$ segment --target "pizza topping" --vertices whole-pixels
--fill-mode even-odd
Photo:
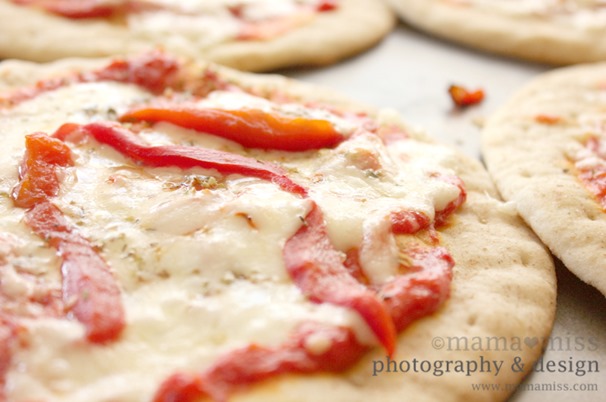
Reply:
[[[293,280],[310,300],[317,302],[324,302],[352,308],[361,315],[373,331],[389,356],[393,354],[395,346],[395,330],[392,322],[384,306],[376,295],[352,277],[347,269],[343,264],[340,254],[336,251],[328,238],[322,214],[318,207],[314,206],[305,219],[305,223],[294,236],[286,242],[283,253],[286,267]]]
[[[587,142],[583,151],[578,154],[575,166],[578,176],[586,187],[596,198],[601,207],[606,211],[606,142],[603,138],[595,137],[591,137]]]
[[[554,125],[560,123],[563,119],[559,116],[547,114],[539,114],[534,117],[534,118],[536,122],[547,125]]]
[[[434,220],[436,226],[446,225],[448,217],[466,201],[466,193],[464,184],[458,176],[451,175],[435,174],[432,176],[438,178],[443,182],[448,183],[454,186],[458,189],[458,196],[450,201],[444,206],[441,208],[436,210]]]
[[[42,133],[37,133],[26,136],[26,153],[20,171],[20,182],[13,190],[12,196],[16,206],[23,208],[30,208],[38,203],[56,195],[59,190],[59,180],[56,174],[56,170],[60,167],[71,166],[73,163],[70,150],[62,141],[51,138]]]
[[[274,347],[252,345],[232,351],[218,360],[204,372],[196,374],[176,373],[164,381],[154,398],[154,402],[194,402],[206,395],[219,402],[227,401],[228,397],[234,390],[286,373],[299,374],[323,372],[341,372],[346,370],[359,360],[368,348],[360,344],[350,329],[333,326],[324,326],[314,323],[305,323],[295,330],[284,344]],[[330,342],[330,347],[317,353],[306,346],[320,336]]]
[[[310,11],[306,12],[300,12],[292,16],[254,22],[242,22],[237,35],[237,38],[241,40],[266,40],[277,37],[282,34],[286,33],[296,27],[304,24],[313,18],[313,13]]]
[[[312,301],[329,303],[350,307],[359,312],[373,330],[390,355],[393,352],[395,337],[391,322],[380,302],[366,289],[351,277],[341,262],[340,255],[332,246],[327,236],[321,212],[315,206],[305,219],[305,225],[286,243],[284,253],[286,267],[294,281]],[[304,196],[308,193],[276,168],[267,167],[253,160],[232,154],[201,148],[170,146],[158,147],[142,146],[134,134],[113,125],[98,123],[92,123],[81,128],[89,133],[99,142],[110,145],[128,157],[149,166],[177,166],[181,168],[201,167],[206,169],[213,168],[224,174],[231,174],[235,173],[253,176],[272,181],[280,185],[285,190]],[[66,135],[66,128],[57,130],[62,136]],[[68,129],[77,129],[75,125],[68,125]]]
[[[56,195],[59,188],[59,182],[55,171],[58,167],[73,165],[69,148],[60,140],[51,138],[41,133],[26,136],[26,153],[21,171],[21,180],[12,193],[16,207],[28,208],[25,220],[32,230],[56,249],[62,260],[61,270],[63,277],[63,300],[77,318],[86,328],[87,338],[92,342],[104,342],[116,339],[124,327],[124,314],[121,303],[119,289],[106,264],[90,244],[75,231],[63,216],[62,212],[47,200]]]
[[[111,17],[122,10],[127,2],[114,2],[106,0],[12,0],[14,4],[39,7],[51,13],[74,19],[101,18]]]
[[[114,19],[118,21],[119,17],[127,23],[133,34],[145,36],[161,33],[167,36],[174,46],[183,46],[174,36],[172,28],[178,24],[180,34],[190,37],[193,43],[207,46],[231,39],[248,40],[261,40],[270,39],[287,32],[310,21],[316,13],[329,12],[338,8],[337,0],[284,0],[280,2],[261,0],[255,2],[239,1],[212,1],[202,0],[178,2],[162,0],[12,0],[14,4],[40,8],[56,15],[72,19]]]
[[[185,169],[190,169],[196,167],[207,169],[214,169],[223,174],[237,174],[255,177],[272,182],[278,185],[284,190],[300,195],[306,195],[307,191],[287,177],[286,173],[280,167],[231,153],[210,149],[180,146],[149,146],[142,144],[135,134],[126,129],[114,124],[104,123],[92,123],[81,127],[85,132],[91,135],[99,142],[110,146],[140,164],[153,167],[162,167],[173,166]],[[59,132],[64,133],[64,129],[59,128]],[[71,125],[71,129],[78,127]]]
[[[327,148],[334,147],[346,138],[336,130],[327,120],[310,119],[303,117],[292,117],[282,116],[254,109],[225,110],[209,108],[200,108],[193,106],[169,105],[143,107],[132,110],[121,116],[121,121],[129,121],[168,122],[186,128],[219,136],[236,142],[246,147],[268,149],[292,151],[303,151],[321,148]]]
[[[470,91],[463,87],[458,85],[449,85],[448,91],[453,102],[456,107],[462,108],[478,104],[482,102],[484,98],[484,91],[481,89]]]
[[[228,353],[204,371],[196,374],[177,372],[164,381],[155,395],[154,402],[191,401],[207,396],[216,401],[226,401],[233,392],[276,375],[290,373],[340,372],[348,369],[360,359],[368,347],[361,344],[349,329],[338,327],[320,327],[314,323],[304,324],[292,333],[286,343],[274,348],[251,345]],[[443,247],[435,247],[437,239],[431,235],[428,243],[415,241],[402,246],[402,253],[406,258],[401,267],[409,272],[396,276],[379,287],[379,294],[384,303],[374,321],[383,314],[385,306],[389,312],[389,320],[397,331],[401,331],[413,321],[435,311],[449,296],[454,261]],[[326,235],[319,211],[315,207],[306,218],[306,224],[289,241],[284,250],[287,267],[294,262],[295,281],[303,281],[303,291],[307,287],[322,298],[328,296],[323,292],[334,292],[328,297],[338,304],[340,295],[345,294],[347,300],[363,291],[356,290],[360,285],[353,285],[349,275],[341,271],[340,261],[326,242]],[[428,227],[431,223],[420,215],[399,213],[394,215],[396,231],[415,233]],[[386,344],[392,339],[382,341],[385,347],[390,347]],[[367,302],[372,296],[361,296]],[[298,278],[299,272],[305,276]],[[351,306],[359,311],[359,306]],[[294,259],[288,254],[295,254]],[[343,287],[349,281],[349,286]]]
[[[406,259],[401,262],[401,269],[408,273],[398,275],[381,286],[380,293],[389,311],[397,331],[402,330],[416,320],[436,311],[450,295],[450,286],[454,261],[446,249],[442,247],[437,247],[433,244],[418,243],[414,242],[410,244],[398,244],[401,248],[400,255]]]
[[[35,86],[19,89],[4,97],[0,96],[0,106],[7,105],[14,105],[31,99],[43,93],[56,90],[73,84],[103,81],[112,81],[136,85],[148,90],[153,93],[161,93],[166,89],[177,85],[177,78],[181,68],[175,60],[159,52],[150,52],[136,58],[124,59],[116,59],[102,68],[88,72],[74,74],[69,76],[48,79],[37,82]]]
[[[42,201],[27,211],[25,219],[27,224],[41,237],[47,240],[51,246],[55,248],[62,259],[61,270],[63,277],[63,299],[66,306],[71,306],[69,310],[85,326],[87,339],[92,342],[101,343],[116,340],[120,335],[125,325],[125,318],[119,288],[106,263],[90,243],[78,234],[65,218],[60,210],[48,201]]]
[[[330,11],[334,10],[338,8],[338,4],[337,0],[321,0],[317,6],[316,9],[319,11]]]

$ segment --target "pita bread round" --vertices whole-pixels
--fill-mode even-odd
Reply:
[[[553,265],[549,254],[535,236],[522,222],[512,204],[501,201],[488,175],[479,163],[450,148],[435,143],[424,134],[409,127],[392,111],[379,111],[358,104],[328,90],[300,83],[278,76],[255,76],[218,67],[212,69],[243,86],[283,93],[303,102],[330,104],[343,110],[362,111],[377,117],[388,128],[398,124],[409,135],[409,139],[431,150],[427,158],[443,168],[452,169],[465,183],[468,199],[446,226],[438,230],[442,245],[448,249],[456,262],[450,297],[437,312],[414,323],[398,336],[396,354],[391,358],[400,368],[418,361],[418,369],[377,372],[379,363],[388,364],[384,351],[377,349],[372,351],[351,369],[343,374],[292,375],[277,377],[234,395],[233,401],[316,401],[321,399],[336,401],[401,401],[407,399],[418,401],[504,401],[531,368],[540,355],[549,335],[555,312],[556,284]],[[48,76],[57,76],[74,70],[89,69],[104,62],[69,59],[46,65],[15,61],[0,63],[0,77],[5,89],[18,87]],[[56,109],[28,111],[23,103],[18,110],[0,110],[0,137],[22,136],[28,132],[27,122],[33,122],[38,130],[45,120],[31,117],[56,113]],[[162,360],[158,360],[160,367],[147,368],[143,386],[127,378],[137,378],[141,373],[124,373],[130,394],[139,399],[171,372],[162,372]],[[13,185],[17,181],[16,172],[10,169],[20,160],[23,150],[19,149],[13,157],[2,159],[2,187]],[[474,388],[474,384],[501,384],[480,390]],[[188,362],[188,356],[173,356],[176,361]],[[520,358],[524,369],[516,370],[515,360]],[[91,387],[106,380],[97,378],[90,381]],[[3,200],[1,209],[11,209],[10,202]],[[16,121],[24,122],[20,130],[13,130]],[[6,220],[0,220],[3,229],[7,228]],[[474,371],[466,376],[466,367]],[[166,342],[181,342],[170,338]],[[45,386],[43,379],[37,386]],[[74,104],[65,107],[81,107]]]
[[[206,59],[239,69],[251,71],[266,71],[290,66],[309,65],[326,65],[361,52],[377,43],[392,29],[395,19],[390,9],[381,2],[372,0],[341,0],[336,10],[318,13],[287,32],[267,40],[252,40],[240,41],[229,37],[214,39],[207,39],[222,26],[195,34],[197,27],[203,24],[192,21],[185,23],[178,20],[163,24],[168,25],[163,31],[152,26],[139,31],[120,23],[98,19],[73,20],[48,13],[36,8],[16,5],[9,0],[0,0],[0,13],[3,21],[0,27],[0,58],[15,58],[34,61],[49,61],[67,57],[96,57],[137,53],[153,48],[162,48],[173,53],[188,57]]]
[[[402,19],[413,26],[442,38],[456,42],[481,50],[512,57],[520,58],[543,63],[558,64],[570,64],[606,60],[606,42],[602,39],[606,34],[606,8],[603,2],[593,0],[589,1],[567,0],[561,1],[537,0],[389,0]]]
[[[490,119],[484,129],[482,149],[489,170],[504,198],[513,202],[522,216],[549,248],[578,277],[606,294],[606,213],[593,194],[582,184],[575,167],[589,137],[605,138],[604,125],[606,121],[606,63],[565,68],[542,75],[512,97],[508,103]]]

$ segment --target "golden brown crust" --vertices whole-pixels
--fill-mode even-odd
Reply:
[[[318,14],[311,22],[270,40],[262,41],[230,41],[202,47],[184,40],[168,43],[162,35],[154,40],[135,36],[124,27],[103,21],[71,20],[45,13],[36,9],[14,5],[8,0],[0,0],[0,13],[3,17],[3,22],[0,26],[0,58],[15,58],[36,61],[49,61],[67,57],[96,57],[137,53],[152,48],[159,47],[176,54],[189,57],[206,59],[243,70],[254,71],[265,71],[289,66],[306,65],[325,65],[356,54],[375,44],[392,29],[395,19],[391,11],[381,2],[370,0],[343,0],[341,6],[335,11]]]
[[[512,205],[501,202],[488,176],[479,163],[440,145],[435,145],[435,152],[445,156],[444,165],[455,170],[466,183],[468,200],[449,225],[440,232],[443,243],[451,252],[456,262],[451,297],[438,312],[415,323],[401,334],[398,341],[398,351],[392,360],[412,363],[413,359],[435,363],[448,360],[480,363],[482,359],[502,362],[499,375],[493,371],[468,375],[450,369],[441,376],[432,372],[382,373],[373,376],[374,361],[387,361],[384,352],[378,349],[370,353],[350,371],[340,375],[289,376],[268,381],[234,397],[234,401],[315,401],[322,399],[337,401],[400,401],[409,398],[419,401],[503,401],[515,388],[504,384],[518,384],[538,357],[551,329],[555,311],[556,285],[551,257],[518,217]],[[359,110],[369,109],[327,91],[275,76],[255,76],[217,67],[217,71],[247,85],[278,88],[283,92],[311,101],[324,102]],[[15,61],[0,64],[0,75],[13,87],[48,74],[76,67],[82,62],[78,60],[65,60],[43,67]],[[503,384],[503,391],[476,391],[471,385],[480,383]],[[379,112],[379,116],[390,124],[404,124],[391,112]],[[423,134],[406,127],[408,134],[417,141],[433,142]],[[517,356],[527,365],[524,373],[510,369]],[[457,346],[459,342],[477,342],[482,342],[479,348]],[[505,341],[505,347],[486,344],[496,337]],[[537,338],[537,344],[525,344],[523,340]],[[98,62],[84,61],[87,66]],[[441,348],[440,339],[446,343]]]

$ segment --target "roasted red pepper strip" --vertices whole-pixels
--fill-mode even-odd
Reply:
[[[140,164],[153,167],[167,167],[172,166],[186,169],[198,167],[206,169],[214,169],[223,174],[237,174],[255,177],[275,183],[286,191],[303,196],[307,195],[306,189],[297,184],[287,177],[286,172],[279,167],[270,163],[264,163],[254,159],[227,152],[204,148],[181,146],[149,146],[142,144],[135,134],[128,130],[112,123],[93,123],[81,127],[83,130],[91,135],[99,142],[110,146],[129,158]],[[64,130],[58,129],[65,135]],[[72,129],[77,126],[71,125]]]
[[[61,141],[50,137],[43,133],[34,133],[25,137],[26,149],[25,156],[20,169],[20,182],[13,190],[12,195],[15,205],[22,208],[30,208],[37,203],[56,195],[59,190],[59,180],[56,175],[56,171],[57,167],[73,165],[69,148]]]
[[[394,234],[413,234],[418,232],[423,229],[425,229],[430,225],[431,221],[426,215],[419,212],[406,210],[404,211],[395,211],[390,214],[391,229]]]
[[[464,183],[458,176],[446,175],[439,175],[433,177],[438,177],[442,180],[455,186],[459,187],[459,196],[448,204],[443,210],[435,211],[434,223],[435,227],[437,227],[445,225],[449,216],[458,208],[465,202],[467,196]]]
[[[63,300],[66,305],[74,305],[71,309],[78,320],[85,325],[87,338],[93,342],[105,342],[117,338],[124,326],[124,314],[118,287],[105,262],[88,242],[73,230],[58,208],[47,200],[58,192],[59,184],[55,170],[60,166],[72,165],[71,153],[68,147],[61,141],[41,133],[26,136],[26,152],[21,171],[21,181],[15,188],[12,194],[15,205],[29,209],[26,213],[25,220],[35,233],[49,242],[58,252],[62,260]]]
[[[124,310],[121,302],[120,291],[106,263],[88,241],[75,232],[60,210],[48,201],[42,201],[26,212],[25,220],[35,233],[48,241],[50,245],[56,249],[62,260],[61,268],[63,280],[63,298],[66,305],[72,305],[71,310],[76,318],[85,326],[87,339],[96,343],[102,343],[117,339],[125,325]]]
[[[158,51],[147,53],[137,57],[128,59],[117,59],[102,68],[88,72],[74,74],[58,78],[52,78],[37,82],[35,86],[23,88],[10,93],[7,97],[0,97],[0,107],[4,105],[14,105],[33,98],[43,93],[55,90],[76,83],[107,81],[113,81],[137,85],[156,94],[161,93],[168,88],[177,85],[180,66],[177,61]]]
[[[332,11],[338,8],[338,0],[320,0],[316,8],[317,11],[322,12]]]
[[[104,18],[109,17],[123,10],[124,4],[112,2],[112,3],[102,0],[12,0],[15,4],[39,7],[51,13],[65,17],[74,19],[97,18]]]
[[[236,142],[246,147],[290,151],[303,151],[322,148],[329,148],[335,146],[347,138],[334,128],[333,124],[325,120],[280,116],[276,114],[254,109],[227,110],[167,104],[169,105],[146,106],[129,111],[121,117],[121,121],[168,122],[186,128],[222,137]]]
[[[90,75],[86,74],[80,74],[82,82],[101,81],[114,81],[124,83],[134,84],[155,94],[159,94],[176,84],[179,71],[180,71],[180,64],[174,59],[158,51],[153,51],[134,58],[124,59],[117,59],[113,61],[105,67],[94,71]]]
[[[397,331],[401,331],[411,323],[418,319],[434,312],[448,297],[450,293],[450,285],[452,278],[452,269],[454,265],[454,261],[445,248],[441,247],[429,246],[423,247],[419,246],[402,252],[411,259],[411,265],[407,267],[409,273],[397,276],[381,286],[379,292],[389,310]]]
[[[463,108],[473,105],[478,104],[483,101],[485,95],[483,90],[479,89],[474,91],[469,91],[465,88],[461,86],[457,85],[452,85],[447,89],[455,106]]]
[[[292,279],[306,296],[312,301],[332,304],[351,308],[359,313],[372,330],[389,355],[393,354],[395,347],[396,332],[392,321],[384,305],[378,298],[375,293],[356,280],[342,262],[340,255],[332,245],[329,239],[321,211],[315,203],[305,219],[305,223],[286,243],[283,250],[283,255],[286,267]]]
[[[285,343],[274,348],[252,345],[232,351],[221,357],[204,372],[195,374],[177,373],[165,380],[154,397],[154,402],[194,402],[205,396],[210,397],[216,401],[227,401],[229,394],[235,390],[281,374],[291,373],[295,374],[325,372],[341,372],[346,370],[361,358],[369,348],[360,344],[351,329],[314,323],[307,323],[300,326]],[[325,350],[315,351],[309,347],[314,338],[329,341],[330,345]]]

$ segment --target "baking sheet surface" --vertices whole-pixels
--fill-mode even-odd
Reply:
[[[429,37],[401,25],[378,46],[359,56],[334,66],[318,69],[289,70],[281,72],[291,77],[332,88],[354,99],[373,106],[396,109],[403,115],[408,123],[425,131],[444,142],[453,145],[474,158],[480,158],[480,126],[483,120],[498,108],[519,88],[538,74],[551,69],[546,66],[517,61],[476,52]],[[547,349],[543,357],[543,368],[537,367],[510,399],[511,402],[596,402],[606,400],[606,299],[595,289],[580,281],[557,262],[558,290],[558,307],[556,320]],[[481,105],[462,111],[455,110],[446,90],[450,84],[460,84],[470,89],[483,88],[487,98]],[[596,361],[599,372],[581,374],[584,370],[576,369],[582,365],[589,368],[589,361]],[[551,370],[547,369],[550,360],[556,363]]]

